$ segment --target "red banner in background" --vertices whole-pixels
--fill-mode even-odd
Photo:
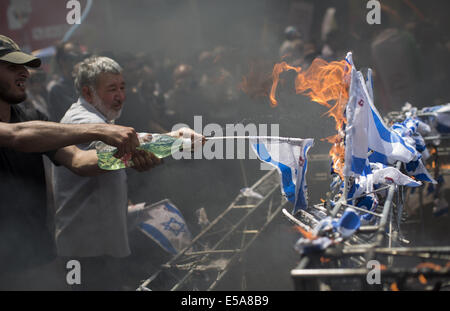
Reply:
[[[64,35],[72,26],[67,23],[66,18],[70,10],[66,8],[68,1],[60,0],[2,0],[0,3],[0,34],[10,37],[24,50],[29,52],[53,45],[64,37]],[[81,14],[86,6],[86,0],[80,0],[81,8]]]

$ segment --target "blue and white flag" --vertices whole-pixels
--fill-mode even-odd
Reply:
[[[410,187],[418,187],[422,185],[421,181],[416,181],[402,173],[397,169],[393,167],[383,167],[385,168],[378,169],[373,171],[373,184],[390,184],[394,183],[398,185]]]
[[[417,181],[402,173],[397,169],[393,167],[385,166],[381,164],[377,163],[371,163],[371,173],[363,176],[363,175],[355,177],[355,179],[347,194],[347,199],[351,202],[356,198],[362,197],[364,194],[371,193],[376,189],[376,186],[388,185],[394,183],[394,184],[409,187],[418,187],[422,185],[421,181]]]
[[[340,218],[335,218],[327,217],[319,221],[315,226],[312,233],[315,236],[322,236],[324,232],[331,230],[340,233],[343,238],[347,238],[357,231],[360,226],[360,217],[356,211],[352,208],[347,208]]]
[[[400,135],[407,141],[425,158],[429,155],[427,151],[425,142],[419,130],[420,127],[425,128],[428,126],[417,119],[407,118],[404,122],[400,123],[395,123],[391,128]],[[413,177],[417,180],[429,182],[436,184],[436,182],[428,171],[423,163],[420,157],[419,159],[411,161],[408,163],[404,163],[405,169],[408,175]]]
[[[357,207],[364,208],[371,212],[375,212],[377,207],[378,207],[378,203],[377,196],[374,194],[370,194],[368,195],[363,197],[357,200],[356,205]],[[369,213],[361,213],[360,219],[362,224],[364,225],[368,224],[374,219],[373,214]]]
[[[401,137],[405,139],[405,141],[414,147],[419,152],[423,154],[426,150],[426,144],[421,134],[423,132],[429,133],[431,130],[429,126],[418,119],[414,118],[408,118],[400,123],[394,123],[392,126],[392,130],[398,133]]]
[[[372,96],[367,89],[367,85],[372,85],[372,81],[365,81],[361,72],[357,71],[353,63],[352,54],[348,53],[346,60],[352,65],[350,82],[349,97],[346,113],[347,120],[346,131],[346,152],[344,172],[344,176],[354,176],[361,175],[368,164],[367,159],[371,162],[379,162],[387,165],[399,161],[406,163],[419,158],[420,154],[397,133],[389,129],[384,123],[373,103]],[[372,153],[368,156],[369,151]]]
[[[314,139],[301,139],[291,138],[273,137],[271,138],[257,138],[251,139],[252,147],[259,159],[275,167],[279,172],[281,179],[281,187],[282,193],[286,196],[288,200],[294,204],[292,214],[294,214],[300,209],[306,209],[308,205],[306,177],[307,165],[307,154],[310,147],[313,146]]]
[[[360,219],[360,217],[356,211],[352,208],[347,208],[341,217],[337,222],[337,231],[341,234],[343,238],[348,238],[356,232],[359,228],[361,224]]]
[[[409,162],[405,164],[405,170],[409,176],[412,176],[417,180],[429,182],[435,184],[437,184],[436,180],[433,178],[426,168],[421,159],[418,160]]]
[[[158,244],[166,251],[172,254],[177,254],[191,243],[192,237],[185,221],[181,213],[173,204],[170,200],[166,199],[150,205],[140,204],[141,206],[138,205],[129,207],[129,213],[135,212],[139,209],[138,227],[142,232]]]
[[[363,175],[364,170],[368,166],[368,162],[367,158],[369,141],[368,140],[368,106],[369,96],[367,92],[362,92],[362,88],[359,77],[352,60],[352,54],[348,52],[346,59],[350,64],[352,66],[350,80],[349,99],[346,110],[346,114],[347,124],[345,130],[346,134],[345,143],[345,155],[344,176]]]

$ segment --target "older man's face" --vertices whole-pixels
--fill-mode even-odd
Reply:
[[[29,73],[25,66],[21,65],[14,64],[7,62],[0,61],[0,100],[1,100],[9,104],[17,104],[23,102],[26,98],[26,81],[29,77]]]
[[[122,74],[102,73],[99,77],[97,82],[96,93],[98,97],[94,99],[94,106],[98,109],[105,115],[108,120],[115,120],[120,116],[125,98],[125,83]]]

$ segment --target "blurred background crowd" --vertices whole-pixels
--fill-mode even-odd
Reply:
[[[202,116],[204,124],[217,123],[225,130],[227,124],[280,124],[280,135],[316,139],[316,144],[310,154],[328,154],[329,144],[319,140],[334,134],[334,122],[322,116],[327,110],[294,93],[293,76],[285,72],[278,90],[279,106],[272,109],[268,97],[272,81],[272,70],[275,63],[285,61],[291,65],[307,68],[317,56],[329,61],[343,59],[348,51],[352,51],[358,68],[373,68],[375,79],[375,104],[382,114],[399,109],[408,101],[417,108],[449,103],[450,47],[450,5],[449,1],[390,0],[381,2],[381,24],[367,24],[367,1],[359,0],[226,0],[149,0],[96,0],[87,16],[68,41],[61,41],[71,26],[65,22],[67,11],[65,1],[9,0],[0,4],[0,13],[9,16],[0,23],[0,33],[10,36],[23,47],[44,59],[42,69],[32,70],[28,85],[28,100],[21,105],[38,109],[56,123],[78,97],[73,86],[72,69],[76,63],[93,54],[111,57],[123,67],[126,84],[127,97],[122,115],[115,123],[134,127],[139,132],[161,133],[169,131],[179,122],[194,127],[194,116]],[[195,211],[204,206],[211,220],[225,208],[242,188],[250,185],[263,175],[256,160],[187,160],[173,161],[169,159],[163,166],[139,175],[129,170],[129,196],[132,203],[155,202],[168,197],[182,211],[193,233],[199,230]],[[318,201],[329,184],[326,175],[330,162],[311,164],[308,181],[310,201]],[[287,259],[293,243],[292,237],[276,227],[270,234],[275,248],[273,258],[269,254],[268,260],[272,266]],[[284,247],[277,242],[277,238],[287,238]],[[281,252],[287,255],[283,258],[274,258]],[[84,9],[87,1],[80,1]],[[282,282],[279,286],[290,287]]]

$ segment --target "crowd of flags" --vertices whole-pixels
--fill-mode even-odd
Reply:
[[[386,124],[374,105],[374,98],[372,72],[369,68],[365,77],[356,67],[353,61],[352,53],[347,53],[346,60],[351,67],[351,71],[345,79],[349,81],[349,98],[345,111],[346,120],[345,133],[345,157],[343,173],[345,180],[341,180],[341,196],[348,207],[340,217],[334,219],[329,216],[321,220],[313,229],[317,238],[312,241],[305,237],[299,239],[295,245],[295,249],[302,254],[323,249],[332,244],[328,236],[319,233],[330,229],[344,239],[350,237],[363,224],[374,224],[377,218],[373,215],[386,192],[379,191],[384,186],[392,184],[408,187],[413,191],[424,182],[430,183],[428,189],[433,188],[438,183],[428,171],[424,163],[430,156],[423,136],[434,136],[439,137],[450,134],[450,104],[422,109],[422,113],[429,114],[428,118],[421,119],[417,113],[417,108],[413,108],[410,104],[405,105],[403,121],[395,123],[390,126]],[[449,203],[437,199],[438,213],[448,212]],[[437,177],[439,184],[443,183],[442,175]],[[350,188],[346,189],[343,185],[349,181]],[[331,202],[332,206],[337,203]],[[297,212],[294,207],[293,213]]]
[[[365,79],[363,74],[357,70],[352,57],[352,53],[348,53],[346,59],[351,66],[349,92],[349,98],[346,110],[347,123],[345,130],[345,157],[344,176],[355,178],[354,189],[349,192],[351,200],[353,195],[360,196],[366,192],[371,192],[376,184],[391,183],[411,187],[418,187],[424,182],[437,183],[427,170],[422,160],[428,156],[423,136],[431,131],[429,126],[417,118],[407,118],[404,122],[388,127],[374,105],[372,72],[369,68]],[[308,150],[313,144],[313,139],[286,139],[282,141],[278,139],[266,139],[253,142],[253,147],[260,160],[273,165],[280,172],[282,192],[293,204],[292,215],[300,209],[308,208],[307,195],[307,190],[305,174],[307,170],[307,156]],[[398,161],[402,162],[405,174],[392,165]]]
[[[384,185],[395,184],[412,188],[419,187],[424,182],[433,184],[437,183],[428,171],[423,162],[429,155],[423,136],[431,134],[433,130],[437,130],[441,134],[450,133],[450,106],[446,105],[428,109],[436,114],[434,128],[412,114],[403,121],[387,126],[374,104],[372,72],[369,68],[365,77],[356,67],[353,61],[352,53],[347,53],[346,61],[352,66],[349,75],[349,98],[345,112],[347,121],[345,129],[345,162],[343,176],[352,178],[353,182],[346,195],[347,203],[369,211],[369,213],[357,212],[351,208],[346,210],[340,219],[328,220],[344,236],[348,236],[362,224],[367,224],[374,220],[372,213],[378,205],[379,197],[374,191]],[[308,208],[306,178],[308,149],[314,144],[312,139],[298,139],[294,142],[287,140],[281,142],[277,140],[269,140],[254,142],[253,147],[260,160],[270,164],[277,168],[281,178],[281,189],[286,198],[293,203],[292,214],[296,214],[299,210]],[[396,168],[393,164],[401,162],[401,169]],[[344,223],[351,224],[351,228],[345,228]]]

